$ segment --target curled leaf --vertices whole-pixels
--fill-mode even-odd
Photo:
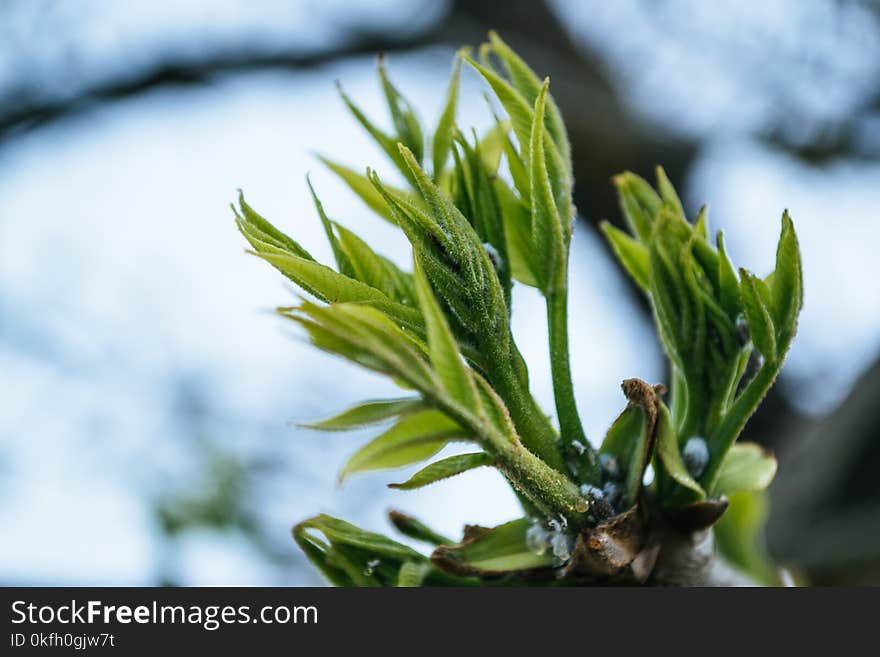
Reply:
[[[344,521],[322,514],[306,520],[295,526],[292,531],[294,539],[309,559],[334,586],[393,586],[397,584],[400,566],[406,562],[429,565],[426,558],[411,548],[375,533],[369,532]]]
[[[637,379],[631,379],[624,382],[622,386],[629,402],[626,408],[614,422],[608,431],[600,449],[600,454],[605,454],[613,457],[623,479],[623,493],[619,506],[627,509],[635,503],[642,483],[644,472],[652,456],[658,411],[660,401],[656,391],[653,387]]]
[[[660,466],[659,470],[676,484],[690,492],[686,494],[672,490],[663,491],[664,501],[669,504],[696,501],[705,498],[705,492],[697,481],[690,475],[683,461],[678,442],[668,410],[665,405],[661,403],[658,408],[659,412],[657,421],[656,438],[656,450],[657,460]]]
[[[395,510],[391,510],[388,515],[391,522],[398,531],[407,537],[436,546],[442,544],[451,544],[455,542],[436,532],[417,519]]]

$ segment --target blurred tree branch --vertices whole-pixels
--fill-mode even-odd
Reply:
[[[773,521],[768,525],[770,547],[778,557],[805,570],[816,583],[880,584],[880,488],[877,484],[877,473],[880,469],[880,415],[877,404],[880,394],[880,359],[856,383],[848,398],[831,414],[816,424],[794,423],[780,441],[780,474],[771,491]]]
[[[546,3],[538,0],[511,0],[500,13],[496,4],[483,0],[455,0],[445,18],[425,32],[400,35],[347,28],[347,38],[341,47],[311,53],[295,52],[267,56],[246,52],[230,52],[197,62],[157,61],[153,68],[135,69],[129,78],[114,79],[71,98],[46,99],[20,94],[0,105],[0,141],[11,134],[50,122],[103,103],[125,98],[158,86],[209,85],[217,75],[268,69],[308,69],[339,60],[380,52],[405,52],[436,44],[476,43],[484,39],[488,29],[496,29],[542,73],[554,70],[554,92],[570,127],[578,186],[574,194],[593,225],[603,218],[619,221],[609,173],[628,168],[647,175],[660,160],[673,180],[681,180],[696,146],[668,139],[656,130],[647,130],[624,108],[592,57],[587,57],[573,42]]]

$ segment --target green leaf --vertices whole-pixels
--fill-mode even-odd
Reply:
[[[438,182],[443,171],[451,149],[455,130],[455,118],[460,81],[461,57],[457,55],[454,62],[452,74],[447,92],[446,102],[434,133],[432,150],[433,166],[432,172],[434,180]]]
[[[538,254],[532,245],[531,220],[529,207],[515,195],[503,180],[496,178],[494,182],[504,223],[504,232],[507,245],[507,250],[512,278],[526,285],[541,289],[541,268]]]
[[[410,149],[421,164],[423,160],[424,150],[424,139],[422,129],[411,105],[399,92],[389,79],[384,64],[384,58],[380,55],[378,59],[378,70],[383,89],[398,139]]]
[[[420,470],[404,483],[394,484],[389,484],[389,487],[404,490],[410,490],[422,487],[482,466],[492,465],[495,461],[490,455],[484,452],[478,452],[451,456],[433,463]]]
[[[475,386],[469,369],[463,361],[454,337],[435,297],[424,271],[421,261],[417,255],[414,258],[414,271],[416,291],[425,322],[430,359],[433,369],[437,374],[443,390],[450,396],[452,400],[471,412],[476,412],[479,407]]]
[[[527,102],[533,104],[540,93],[542,82],[538,76],[498,35],[495,31],[490,31],[489,36],[492,49],[501,61],[513,85],[523,96]],[[562,158],[566,162],[570,161],[570,146],[565,127],[561,114],[552,96],[548,96],[545,123],[547,131],[558,149]]]
[[[305,291],[320,300],[331,304],[344,303],[360,303],[372,305],[381,310],[402,325],[417,330],[422,326],[421,316],[417,309],[405,305],[391,298],[382,291],[362,282],[339,273],[322,264],[289,253],[257,252],[256,255],[270,263]]]
[[[419,397],[404,398],[368,401],[364,402],[328,419],[299,425],[307,428],[328,431],[342,431],[355,429],[382,422],[395,417],[426,409],[426,403]]]
[[[436,244],[436,248],[442,252],[452,254],[456,249],[447,226],[439,224],[435,217],[401,196],[395,196],[381,181],[375,171],[368,170],[368,177],[376,190],[382,195],[390,210],[396,224],[400,226],[413,246],[420,245]]]
[[[700,266],[699,276],[704,279],[710,284],[704,287],[706,293],[714,298],[717,294],[719,283],[718,276],[719,264],[719,255],[716,249],[709,243],[702,232],[708,229],[705,223],[702,224],[698,222],[690,231],[689,243],[695,260]]]
[[[282,315],[300,324],[307,330],[314,345],[321,349],[344,357],[366,368],[392,376],[423,392],[434,393],[434,377],[424,356],[425,347],[409,332],[405,332],[386,315],[375,308],[358,304],[336,304],[326,307],[306,302],[297,307],[279,309]]]
[[[648,249],[644,244],[628,235],[606,221],[600,224],[600,228],[605,235],[618,259],[632,279],[643,290],[649,293],[651,284],[650,271],[650,261]]]
[[[502,155],[504,154],[505,144],[509,141],[508,134],[510,130],[510,126],[509,121],[496,120],[495,125],[487,131],[483,137],[478,143],[476,149],[480,154],[484,168],[488,175],[493,176],[497,175]]]
[[[649,243],[653,229],[654,220],[662,205],[662,201],[652,187],[642,178],[631,172],[627,171],[614,177],[613,182],[617,188],[620,206],[631,232],[643,242]]]
[[[503,292],[493,267],[474,230],[461,214],[426,177],[419,179],[431,185],[431,214],[386,193],[376,174],[371,172],[373,182],[384,195],[399,224],[420,257],[427,273],[457,322],[473,335],[492,333],[492,326],[499,318],[506,321],[507,311],[498,307],[498,302],[503,303]],[[421,177],[425,174],[412,160]],[[479,354],[469,354],[469,359],[476,355],[479,360]],[[507,330],[499,334],[506,337]]]
[[[350,260],[340,246],[339,242],[333,230],[333,225],[327,216],[308,176],[307,175],[306,181],[316,209],[318,213],[327,238],[333,252],[340,273],[353,278],[353,269]]]
[[[482,143],[478,141],[474,132],[474,143],[473,147],[460,134],[456,140],[461,154],[456,153],[456,175],[457,185],[454,189],[453,199],[461,199],[462,205],[456,204],[484,243],[489,242],[504,258],[506,249],[504,242],[503,225],[494,187],[491,182],[495,172],[488,169],[483,156]]]
[[[518,91],[494,71],[489,68],[478,63],[469,57],[465,57],[465,61],[478,71],[488,83],[509,116],[514,133],[520,145],[520,152],[521,156],[526,154],[532,129],[533,117],[533,108],[531,103]]]
[[[650,437],[647,433],[650,429],[644,409],[634,404],[629,404],[610,427],[600,449],[600,454],[607,454],[614,457],[625,478],[625,488],[621,508],[629,508],[635,501],[642,483],[644,472],[650,458]]]
[[[502,440],[509,443],[515,443],[519,438],[509,411],[501,397],[492,387],[484,377],[475,372],[474,377],[478,393],[480,397],[483,415],[500,435]],[[545,459],[546,444],[525,444],[528,448]]]
[[[397,511],[393,510],[389,512],[389,520],[399,532],[410,538],[436,546],[442,544],[452,544],[456,542],[436,532],[417,519]]]
[[[405,216],[399,219],[402,223],[411,222],[409,228],[404,227],[436,292],[444,300],[457,321],[475,336],[492,336],[496,341],[509,339],[508,316],[503,289],[498,274],[474,228],[449,199],[428,177],[405,146],[401,145],[401,152],[412,172],[428,210],[419,217],[412,207],[405,208],[402,204],[392,199],[395,210],[401,210]],[[430,237],[424,235],[419,229],[429,231]],[[503,352],[505,344],[495,343]],[[418,228],[412,231],[412,224],[418,223]]]
[[[766,548],[763,533],[768,511],[768,506],[765,493],[756,492],[742,492],[730,495],[728,508],[717,523],[713,527],[717,548],[720,554],[734,565],[764,584],[774,586],[779,584],[779,577]]]
[[[694,233],[704,240],[708,240],[709,231],[708,222],[708,207],[704,205],[700,208],[694,227]]]
[[[795,333],[798,316],[803,304],[803,287],[801,258],[797,238],[787,209],[782,216],[782,228],[777,250],[775,270],[768,285],[771,305],[779,351],[784,353]]]
[[[493,181],[495,175],[485,164],[481,144],[474,133],[474,143],[473,147],[460,134],[456,139],[455,160],[456,164],[452,178],[452,194],[453,202],[474,229],[483,244],[488,244],[496,251],[493,255],[493,264],[497,275],[504,291],[505,305],[509,308],[511,280],[502,212]]]
[[[347,302],[373,302],[390,301],[386,295],[379,290],[335,271],[328,267],[314,261],[291,254],[259,253],[255,254],[273,265],[296,284],[323,301],[330,303]]]
[[[564,279],[565,253],[564,248],[566,232],[554,196],[545,149],[544,126],[544,108],[549,82],[549,77],[545,82],[536,101],[534,117],[529,145],[530,156],[529,161],[531,207],[533,219],[532,232],[533,241],[544,263],[543,279],[546,281],[545,294],[549,294],[555,286],[566,284]]]
[[[461,249],[465,246],[464,242],[467,235],[479,244],[479,239],[471,224],[453,204],[449,198],[436,186],[423,170],[409,150],[404,145],[400,145],[400,153],[410,170],[416,185],[427,207],[428,212],[426,217],[432,225],[450,236],[447,243],[452,249]]]
[[[677,439],[668,410],[662,402],[658,407],[658,413],[656,433],[656,455],[663,472],[679,485],[689,490],[690,494],[668,490],[663,493],[664,502],[671,503],[682,502],[687,503],[705,498],[705,492],[700,485],[688,472],[682,457]],[[686,499],[682,500],[683,495]]]
[[[397,145],[399,140],[387,134],[373,124],[360,109],[343,91],[341,85],[338,85],[339,92],[343,100],[356,120],[362,125],[406,178],[409,182],[414,182],[412,175],[401,155]]]
[[[457,545],[448,546],[440,545],[430,557],[435,566],[449,573],[462,576],[475,575],[483,577],[552,566],[554,558],[549,554],[536,554],[526,546],[526,534],[532,523],[528,518],[523,518],[499,526],[485,532],[481,532]]]
[[[352,169],[319,155],[321,162],[346,183],[349,188],[374,212],[391,223],[397,225],[386,202],[374,187],[366,176]],[[404,195],[407,193],[399,190],[399,194]]]
[[[721,305],[727,313],[731,320],[735,320],[742,310],[739,288],[739,281],[727,254],[724,242],[723,234],[719,231],[716,239],[719,255],[718,264],[719,300]]]
[[[768,363],[775,364],[778,356],[777,349],[776,332],[766,301],[770,294],[764,282],[746,270],[741,268],[740,273],[741,282],[740,287],[741,298],[752,342]]]
[[[522,158],[516,150],[509,136],[505,139],[504,146],[504,153],[508,164],[508,168],[516,190],[519,194],[521,201],[527,209],[531,207],[531,201],[529,181],[529,176]]]
[[[397,584],[397,587],[418,587],[422,586],[426,577],[429,573],[431,569],[430,563],[423,563],[405,562],[400,568]]]
[[[720,468],[714,492],[718,494],[730,495],[736,493],[747,491],[758,491],[766,489],[772,481],[777,469],[776,457],[756,443],[746,443],[735,443],[727,453]]]
[[[465,430],[443,413],[433,410],[427,410],[401,418],[396,424],[356,452],[348,461],[340,474],[340,482],[353,473],[401,467],[426,460],[435,454],[451,441],[468,439]]]
[[[653,239],[649,246],[651,297],[661,339],[668,356],[673,363],[682,370],[691,347],[686,334],[691,328],[688,313],[688,293],[680,272],[674,265],[671,258],[660,239]],[[657,224],[657,233],[661,232],[667,223],[661,214]]]
[[[294,240],[276,228],[254,210],[245,202],[243,193],[239,190],[239,202],[241,213],[232,205],[233,211],[236,217],[236,224],[242,234],[257,252],[264,253],[276,253],[280,254],[289,253],[306,259],[313,260],[312,256]]]
[[[313,535],[304,527],[297,525],[293,529],[294,540],[309,560],[321,573],[331,585],[339,587],[349,587],[357,585],[344,568],[331,562],[330,555],[331,547],[328,543]]]
[[[411,548],[379,534],[367,531],[341,520],[322,514],[299,523],[292,531],[296,541],[310,559],[332,583],[338,586],[359,586],[396,585],[400,566],[406,561],[427,564],[427,559]],[[322,534],[325,540],[321,540],[315,532]]]
[[[663,203],[672,209],[679,216],[683,218],[685,217],[682,205],[678,195],[668,178],[664,170],[661,166],[657,166],[656,173],[658,188]]]
[[[694,373],[693,379],[699,379],[707,366],[704,360],[706,352],[706,311],[704,298],[714,305],[714,301],[704,290],[709,286],[693,255],[692,246],[697,237],[693,236],[681,249],[679,253],[679,267],[682,273],[686,289],[683,306],[688,314],[683,316],[683,337],[691,345],[690,350],[693,355],[693,361],[687,369]],[[702,278],[697,277],[702,274]]]
[[[402,271],[390,260],[374,252],[370,246],[353,232],[338,224],[334,224],[339,235],[338,243],[343,256],[348,264],[350,276],[368,285],[381,291],[394,301],[413,308],[416,301],[413,280],[410,274]]]

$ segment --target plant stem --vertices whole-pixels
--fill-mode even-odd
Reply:
[[[485,450],[497,459],[496,467],[504,474],[517,493],[548,518],[563,519],[569,528],[576,531],[587,525],[586,517],[590,504],[580,493],[578,485],[544,459],[526,447],[517,436],[503,433],[491,424],[487,423],[440,394],[431,398],[434,403],[463,426],[468,428]],[[554,450],[556,457],[560,458],[559,453]]]
[[[550,518],[562,517],[569,528],[576,531],[586,525],[585,520],[589,505],[580,494],[577,485],[559,471],[553,468],[519,443],[506,442],[498,446],[499,468],[518,491],[522,494]]]
[[[675,531],[665,531],[661,537],[655,538],[661,546],[659,554],[651,576],[650,584],[657,586],[712,587],[728,587],[761,586],[759,582],[739,571],[717,554],[713,532],[711,528],[693,532],[683,533]]]
[[[561,472],[566,472],[565,464],[557,445],[556,432],[549,420],[537,404],[529,391],[507,361],[495,370],[502,375],[494,378],[493,383],[498,393],[506,404],[523,445],[551,467]]]
[[[711,493],[717,481],[722,459],[715,457],[720,454],[725,454],[740,434],[748,420],[761,402],[776,378],[780,365],[764,363],[757,373],[734,402],[718,427],[712,434],[708,442],[710,453],[709,465],[702,478],[702,482],[706,490]]]
[[[567,302],[567,285],[563,284],[546,296],[549,342],[552,378],[556,410],[559,420],[562,443],[567,452],[573,452],[580,455],[587,461],[589,470],[586,479],[597,484],[599,480],[599,471],[595,451],[587,439],[580,419],[574,394],[570,365]]]

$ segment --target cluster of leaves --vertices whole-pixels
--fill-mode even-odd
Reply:
[[[687,508],[708,499],[725,500],[716,512],[723,512],[730,500],[736,503],[724,523],[721,545],[735,563],[766,578],[767,565],[756,558],[756,528],[763,522],[765,502],[760,494],[771,482],[776,470],[776,459],[756,444],[734,442],[775,380],[796,331],[798,316],[804,300],[800,254],[792,220],[784,211],[774,271],[763,279],[744,269],[735,270],[725,249],[723,233],[719,231],[710,242],[707,206],[702,207],[692,225],[687,221],[679,198],[662,169],[657,169],[657,189],[630,171],[614,178],[629,234],[606,222],[601,227],[621,264],[651,302],[658,334],[669,361],[671,376],[670,410],[660,403],[663,424],[657,432],[655,491],[663,506]],[[729,528],[739,519],[735,532]]]
[[[459,544],[443,538],[409,517],[391,517],[403,533],[436,546],[430,559],[406,546],[324,515],[305,521],[293,530],[298,544],[334,585],[472,584],[488,581],[519,581],[570,562],[576,537],[632,512],[644,495],[643,471],[653,461],[657,475],[650,494],[669,510],[700,508],[721,495],[763,488],[773,476],[775,461],[757,447],[733,443],[775,377],[793,335],[801,298],[799,252],[790,219],[785,215],[775,273],[762,280],[742,270],[737,278],[718,236],[717,249],[709,244],[705,210],[693,225],[686,220],[676,193],[660,170],[657,192],[636,175],[625,173],[616,180],[631,235],[607,225],[603,228],[625,268],[650,297],[673,372],[671,410],[660,400],[660,389],[632,379],[623,385],[629,403],[597,451],[586,439],[574,400],[568,353],[567,314],[568,257],[574,217],[570,148],[561,115],[549,91],[549,79],[542,80],[493,33],[475,61],[463,50],[456,58],[444,108],[430,136],[379,61],[379,75],[394,131],[380,130],[341,89],[343,101],[408,183],[404,190],[388,184],[369,168],[365,174],[326,158],[321,158],[373,212],[400,229],[413,247],[413,272],[402,270],[341,224],[330,220],[312,188],[315,206],[335,256],[335,269],[316,261],[300,244],[277,229],[240,198],[235,212],[238,227],[254,251],[314,299],[278,311],[304,328],[315,346],[391,378],[411,394],[395,399],[371,400],[310,427],[337,432],[384,422],[391,425],[349,459],[340,476],[428,461],[450,442],[470,442],[477,450],[434,461],[394,488],[414,489],[483,465],[495,467],[506,477],[524,504],[525,518],[491,529],[470,526]],[[511,292],[514,281],[537,288],[545,298],[558,430],[529,392],[528,370],[510,330]],[[498,118],[485,136],[464,136],[455,120],[462,61],[483,76],[509,118]],[[764,360],[756,376],[745,381],[752,344]]]
[[[713,243],[709,241],[708,216],[705,205],[692,225],[686,220],[680,200],[661,168],[657,171],[658,194],[646,181],[628,171],[616,178],[621,207],[631,233],[627,234],[606,222],[602,227],[616,255],[634,281],[650,298],[658,331],[671,368],[671,418],[676,440],[682,448],[693,438],[704,442],[706,449],[705,461],[690,478],[682,476],[682,468],[672,463],[663,463],[673,486],[680,484],[694,493],[670,492],[671,501],[730,491],[730,475],[723,467],[736,438],[778,374],[793,337],[803,297],[800,255],[793,225],[787,212],[783,214],[775,270],[763,280],[741,267],[738,277],[725,250],[723,235],[719,230]],[[744,445],[729,458],[756,460],[761,458],[756,451]],[[753,355],[761,363],[756,373],[747,370]]]

